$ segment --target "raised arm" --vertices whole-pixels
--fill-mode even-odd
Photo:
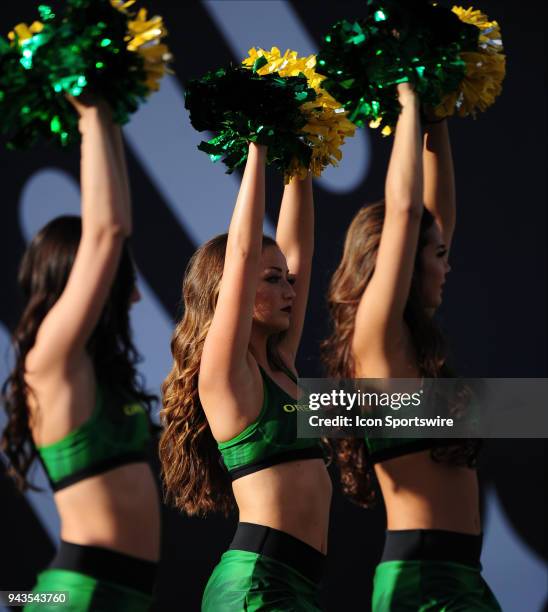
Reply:
[[[200,397],[214,433],[219,440],[225,437],[225,432],[234,428],[234,420],[245,419],[242,396],[246,398],[251,377],[247,356],[251,333],[253,313],[260,266],[262,247],[262,232],[265,204],[265,169],[266,147],[250,144],[248,157],[237,200],[230,224],[222,279],[214,316],[204,344],[200,367],[199,384]],[[224,406],[219,406],[219,397],[224,398]]]
[[[455,226],[456,218],[456,200],[453,162],[447,120],[438,123],[426,124],[424,138],[423,158],[424,174],[424,205],[434,216],[441,230],[447,249],[449,249]]]
[[[393,343],[400,340],[403,327],[403,315],[411,284],[423,205],[423,186],[422,147],[419,117],[419,102],[410,85],[406,83],[398,86],[399,98],[402,108],[398,121],[385,186],[385,216],[374,273],[361,299],[357,312],[353,351],[359,355],[366,351],[376,350],[386,354]]]
[[[116,153],[116,128],[112,121],[110,109],[103,103],[89,104],[73,99],[73,103],[80,115],[79,127],[82,135],[81,152],[81,187],[82,233],[74,263],[65,288],[61,296],[46,316],[39,329],[35,344],[27,359],[27,369],[36,373],[60,366],[65,373],[68,368],[77,367],[84,354],[86,345],[97,323],[109,294],[117,269],[123,243],[131,230],[131,219],[128,195],[124,187],[127,183],[123,153]]]
[[[277,226],[276,239],[279,246],[286,258],[290,275],[294,277],[294,288],[296,295],[293,303],[290,326],[279,346],[280,351],[287,363],[293,365],[296,357],[302,333],[308,298],[314,245],[314,215],[312,181],[310,173],[305,180],[294,179],[285,187]]]

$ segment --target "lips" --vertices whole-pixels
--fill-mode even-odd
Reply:
[[[282,311],[287,313],[290,314],[292,309],[291,305],[281,309]]]

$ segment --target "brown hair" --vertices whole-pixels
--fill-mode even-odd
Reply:
[[[34,345],[39,328],[46,315],[60,297],[68,280],[81,238],[81,218],[74,216],[62,216],[51,221],[38,232],[28,246],[20,264],[18,280],[24,299],[24,310],[13,334],[12,341],[15,352],[15,366],[2,387],[8,420],[2,439],[2,449],[10,460],[9,472],[20,489],[33,488],[27,480],[27,473],[37,453],[29,426],[27,397],[32,391],[25,382],[25,362],[27,354]],[[127,243],[123,248],[116,277],[100,318],[90,338],[86,347],[92,358],[97,378],[106,384],[123,390],[145,404],[149,410],[154,397],[145,393],[137,376],[135,365],[138,361],[138,355],[131,338],[129,316],[130,297],[135,285],[135,270]]]
[[[385,204],[382,200],[360,209],[350,225],[346,235],[342,259],[331,280],[328,295],[328,304],[332,325],[332,333],[322,344],[322,357],[328,376],[336,378],[352,378],[355,374],[355,365],[351,349],[355,325],[356,312],[363,294],[374,272],[385,216]],[[452,376],[446,362],[446,351],[444,339],[434,320],[428,316],[422,300],[420,286],[420,254],[427,242],[427,232],[434,222],[434,216],[425,208],[421,220],[413,277],[404,315],[417,356],[417,365],[422,376],[431,378]],[[334,439],[335,454],[340,471],[343,490],[353,501],[363,506],[370,506],[375,500],[374,476],[367,456],[364,438]],[[431,454],[435,460],[447,460],[453,463],[472,463],[476,457],[471,458],[472,452],[467,450],[464,457],[452,447],[448,449],[434,449]]]
[[[182,297],[184,312],[182,319],[176,325],[171,344],[173,366],[162,387],[163,405],[161,416],[165,428],[161,437],[159,450],[167,499],[190,515],[206,513],[216,511],[227,514],[235,507],[230,478],[221,461],[221,456],[201,405],[198,393],[198,378],[203,348],[215,311],[223,271],[228,234],[224,234],[211,239],[197,250],[189,261],[183,282]],[[276,350],[278,337],[274,336],[269,340],[267,353],[271,366],[276,369],[286,369]],[[265,236],[263,240],[263,248],[277,245],[273,239]]]

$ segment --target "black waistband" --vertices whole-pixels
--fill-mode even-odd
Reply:
[[[326,556],[314,548],[295,537],[285,532],[265,526],[251,523],[240,522],[229,548],[231,550],[242,550],[260,554],[285,564],[291,567],[313,582],[317,584],[322,580]]]
[[[87,546],[61,541],[60,547],[49,568],[54,569],[64,569],[82,573],[96,579],[124,586],[151,595],[154,588],[158,563],[141,559],[102,547]]]
[[[319,444],[309,447],[291,450],[276,454],[247,465],[229,470],[231,479],[235,480],[249,474],[254,473],[272,466],[287,462],[301,460],[317,458],[324,458],[324,453],[320,445]]]
[[[145,451],[128,451],[128,452],[105,459],[77,471],[54,482],[49,478],[51,487],[54,492],[58,491],[87,478],[101,474],[126,464],[145,462],[149,461]],[[47,471],[47,469],[43,462],[42,463]]]
[[[385,545],[381,561],[410,560],[430,560],[454,562],[474,566],[479,566],[482,546],[482,535],[474,535],[442,530],[422,530],[407,530],[387,531]]]

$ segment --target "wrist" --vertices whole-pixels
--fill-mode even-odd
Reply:
[[[267,146],[265,145],[250,142],[248,151],[250,156],[256,156],[262,160],[266,158]]]
[[[413,92],[406,94],[398,96],[398,100],[402,108],[412,107],[413,108],[418,108],[420,105],[417,95]]]

